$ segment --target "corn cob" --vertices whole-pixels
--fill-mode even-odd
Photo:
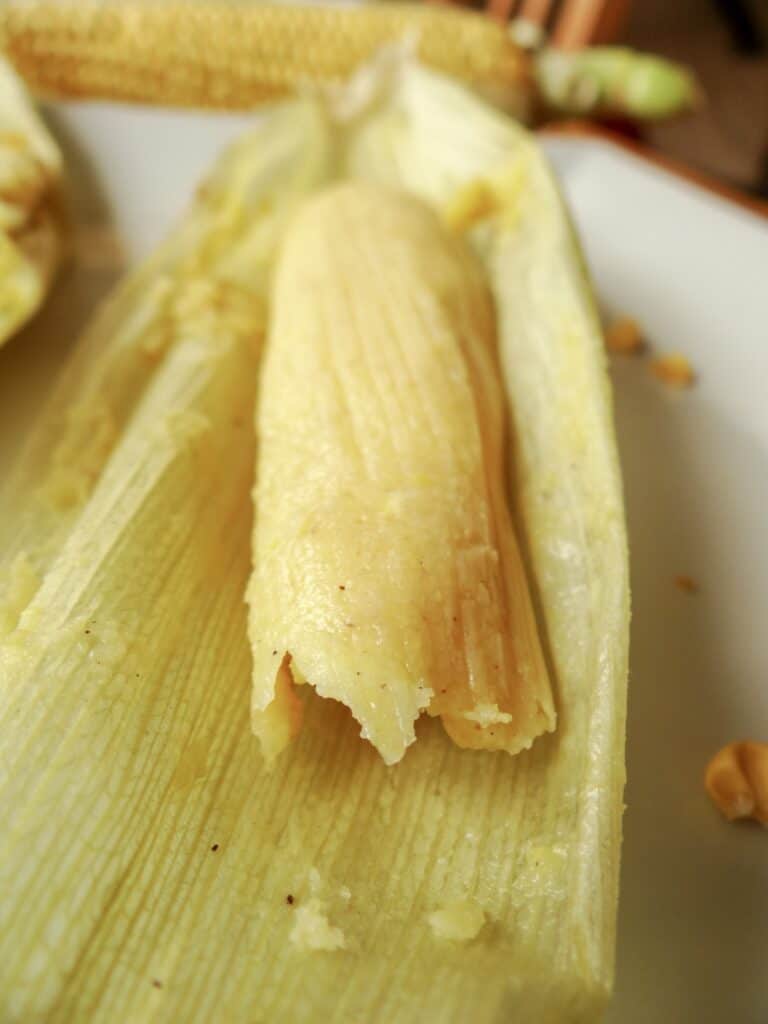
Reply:
[[[499,24],[474,12],[405,3],[351,7],[239,4],[137,0],[126,2],[25,0],[6,4],[0,12],[0,46],[34,89],[53,96],[96,97],[186,106],[247,109],[293,91],[304,82],[340,82],[385,44],[413,38],[422,61],[504,99],[517,110],[527,102],[528,60]]]
[[[402,3],[350,8],[280,6],[257,3],[225,4],[202,0],[175,0],[159,4],[144,0],[9,0],[0,10],[0,44],[33,88],[51,96],[117,99],[200,107],[249,108],[294,91],[306,83],[338,82],[386,43],[415,39],[421,60],[467,83],[525,121],[545,106],[549,115],[619,115],[655,119],[688,110],[696,104],[700,91],[691,72],[679,64],[624,48],[600,47],[571,52],[543,46],[530,56],[515,45],[517,24],[506,30],[492,19],[466,10]]]
[[[62,225],[59,207],[59,185],[61,174],[61,158],[58,150],[27,96],[23,84],[9,65],[0,58],[0,345],[5,341],[36,312],[46,295],[60,260]]]
[[[385,80],[369,111],[340,127],[323,104],[309,99],[280,107],[226,162],[184,226],[104,313],[73,368],[16,473],[0,524],[32,514],[52,539],[37,546],[36,528],[22,541],[41,583],[1,645],[3,758],[0,884],[0,1006],[10,1022],[205,1021],[494,1021],[594,1021],[605,1002],[611,983],[621,798],[627,603],[625,539],[601,338],[576,248],[548,169],[526,133],[447,82],[413,67]],[[308,699],[302,733],[270,773],[265,770],[251,735],[247,711],[250,659],[242,594],[249,569],[247,492],[254,453],[238,421],[254,383],[253,339],[263,324],[272,254],[297,199],[328,179],[332,173],[410,191],[434,207],[477,254],[494,296],[503,377],[514,439],[510,474],[548,642],[559,709],[558,730],[513,759],[460,750],[428,719],[403,762],[389,768],[362,742],[347,712],[334,701]],[[84,455],[85,480],[60,525],[38,510],[60,428],[101,378],[114,403],[123,370],[147,350],[105,456]],[[169,347],[137,329],[131,346],[124,327],[130,313],[140,319],[145,289],[165,275],[179,304],[188,276],[224,283],[239,298],[201,319],[181,317]],[[5,537],[6,567],[19,556]]]
[[[258,435],[260,439],[250,629],[254,651],[254,729],[267,751],[275,751],[298,723],[300,704],[291,682],[308,680],[321,694],[346,704],[388,764],[399,760],[415,736],[413,723],[423,710],[440,717],[448,733],[461,746],[518,752],[555,724],[551,694],[524,572],[503,489],[503,409],[496,357],[495,317],[481,271],[460,241],[447,236],[428,207],[375,186],[345,185],[310,204],[288,232],[277,272],[271,338],[262,377]]]

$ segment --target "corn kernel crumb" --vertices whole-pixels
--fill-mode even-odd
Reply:
[[[691,387],[695,381],[695,373],[688,359],[679,353],[672,353],[653,360],[650,364],[650,371],[657,379],[671,388],[684,389]]]
[[[481,179],[476,179],[459,188],[450,199],[443,212],[443,220],[449,231],[460,233],[465,231],[481,220],[486,219],[496,212],[497,201],[492,188],[488,182]]]
[[[606,347],[610,352],[623,355],[640,355],[646,347],[639,325],[636,320],[629,317],[621,317],[614,320],[608,327],[605,334]]]
[[[520,196],[524,187],[524,167],[522,161],[518,160],[506,165],[490,179],[478,178],[467,182],[457,188],[442,211],[443,223],[450,232],[460,234],[469,230],[479,223],[501,215],[506,228],[514,227],[516,221]]]
[[[768,827],[768,744],[751,741],[741,741],[729,744],[716,753],[707,766],[705,776],[705,787],[715,805],[727,820],[752,819]]]

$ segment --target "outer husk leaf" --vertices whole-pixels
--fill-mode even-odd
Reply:
[[[623,759],[628,597],[621,491],[599,328],[580,258],[549,170],[526,133],[437,76],[412,68],[382,77],[375,102],[330,136],[319,126],[305,148],[286,145],[284,169],[302,167],[301,189],[324,179],[330,137],[340,172],[406,186],[444,209],[464,186],[498,172],[505,185],[499,211],[469,228],[495,290],[502,333],[501,354],[515,437],[513,472],[519,517],[534,575],[557,688],[559,730],[514,759],[458,750],[433,720],[419,723],[418,740],[401,764],[385,768],[342,708],[329,701],[309,700],[303,732],[279,770],[265,771],[248,723],[249,659],[242,594],[248,569],[248,443],[237,444],[232,409],[246,402],[246,352],[235,341],[193,391],[178,393],[174,363],[185,359],[178,341],[150,381],[136,380],[136,406],[120,420],[116,444],[93,471],[94,483],[60,529],[41,516],[23,545],[41,585],[0,650],[4,763],[0,800],[13,811],[3,825],[0,979],[4,1017],[10,1021],[351,1021],[595,1021],[608,997],[612,977]],[[38,509],[37,489],[59,424],[88,392],[74,368],[16,473],[14,521]],[[428,923],[435,909],[457,903],[480,908],[487,923],[468,944],[439,940]],[[303,953],[291,939],[296,905],[308,907],[341,949]],[[244,227],[233,276],[241,286],[269,263],[269,249]],[[89,345],[118,372],[121,311],[113,306]],[[155,451],[156,433],[171,406],[208,424],[182,444],[171,436]],[[313,102],[278,109],[261,131],[278,131]],[[264,175],[243,190],[255,203],[275,182]],[[235,204],[235,222],[242,224],[257,206]],[[100,631],[93,642],[83,633],[91,619]]]

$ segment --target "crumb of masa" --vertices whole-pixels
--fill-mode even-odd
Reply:
[[[295,922],[290,934],[290,941],[299,952],[332,952],[346,948],[346,939],[342,930],[332,925],[326,916],[324,903],[314,896],[303,906],[296,908]]]
[[[458,942],[465,942],[473,940],[479,934],[485,923],[485,915],[481,908],[469,900],[460,900],[443,905],[428,916],[428,921],[433,933],[436,938]]]

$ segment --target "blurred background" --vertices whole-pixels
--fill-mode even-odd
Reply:
[[[694,69],[705,92],[705,102],[694,114],[643,128],[643,137],[668,154],[750,192],[768,199],[768,0],[634,0],[621,41],[682,61]]]
[[[588,45],[625,46],[666,57],[692,69],[701,88],[701,99],[695,112],[662,120],[612,122],[611,127],[638,138],[665,154],[760,198],[768,198],[768,0],[483,0],[453,0],[469,6],[486,7],[494,16],[530,19],[547,25],[553,45],[573,51]],[[452,0],[427,0],[435,4]]]

